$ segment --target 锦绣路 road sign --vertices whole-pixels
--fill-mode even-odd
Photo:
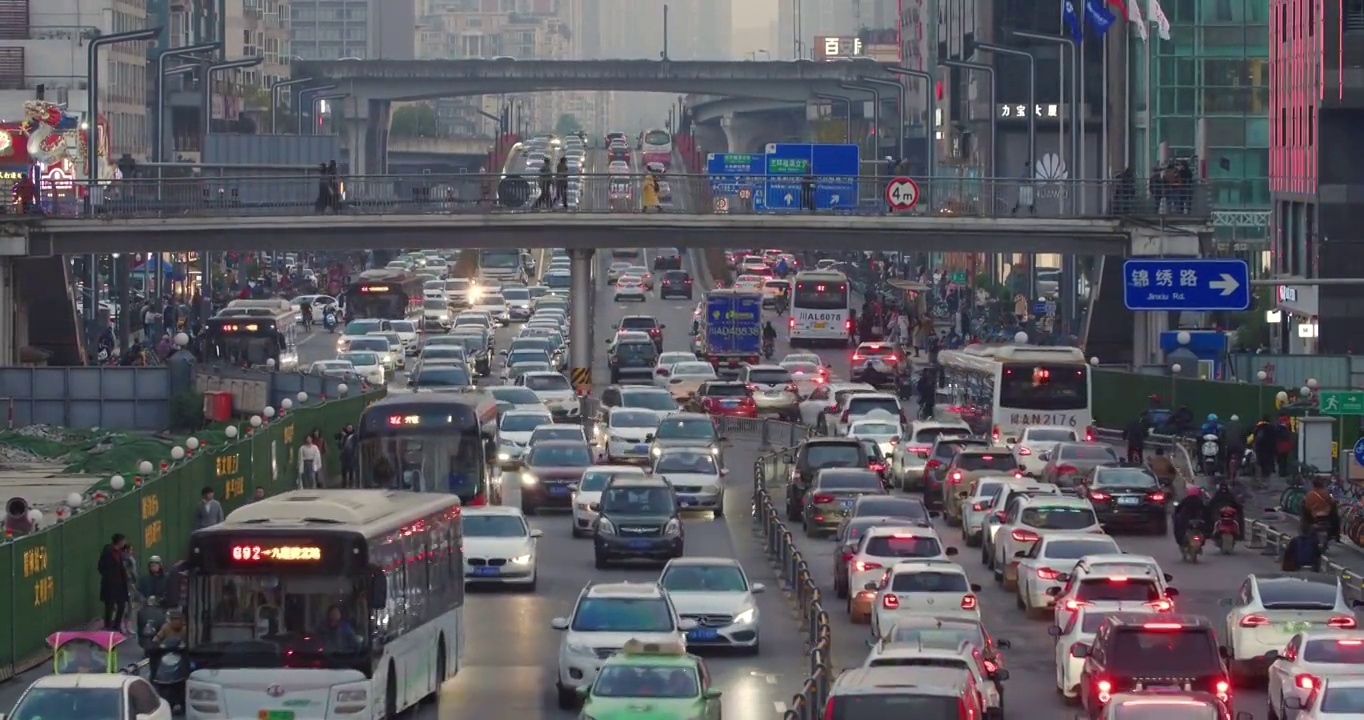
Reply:
[[[1323,390],[1319,392],[1318,407],[1323,414],[1339,416],[1354,415],[1364,415],[1364,391],[1345,391]]]
[[[1124,298],[1126,309],[1136,311],[1241,311],[1250,308],[1252,298],[1248,266],[1244,260],[1202,259],[1129,259],[1124,262]]]

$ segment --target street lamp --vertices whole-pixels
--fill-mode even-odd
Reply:
[[[973,70],[986,73],[989,79],[989,98],[991,137],[990,169],[991,177],[999,178],[999,169],[997,164],[998,150],[998,135],[997,130],[998,116],[995,110],[997,102],[997,80],[995,70],[992,66],[979,63],[947,59],[943,59],[942,64],[949,67],[955,67],[969,71]]]
[[[851,99],[843,96],[816,93],[814,97],[833,102],[842,102],[846,106],[845,123],[845,137],[844,142],[851,142],[852,133],[851,120]]]
[[[211,133],[213,82],[213,77],[216,73],[229,70],[249,68],[258,66],[263,63],[264,57],[254,57],[212,64],[205,69],[203,88],[203,134],[205,138]]]
[[[339,92],[315,95],[311,100],[310,105],[310,115],[318,119],[318,122],[310,122],[309,127],[309,134],[313,135],[318,134],[317,129],[320,125],[321,113],[322,113],[321,104],[325,101],[329,101],[338,100],[350,97],[350,93]]]
[[[1035,172],[1036,151],[1037,83],[1036,58],[1033,53],[1019,49],[1006,47],[989,43],[981,43],[977,42],[976,47],[981,50],[1024,58],[1028,62],[1029,70],[1029,85],[1028,94],[1029,114],[1028,121],[1029,149],[1028,153],[1030,170]],[[996,108],[992,108],[992,112],[996,112]]]
[[[1070,100],[1071,162],[1076,166],[1074,174],[1076,179],[1082,179],[1085,171],[1081,161],[1083,129],[1080,123],[1080,108],[1079,77],[1082,71],[1079,58],[1078,47],[1074,40],[1068,37],[1020,31],[1015,30],[1013,36],[1030,40],[1058,45],[1058,63],[1064,66],[1062,48],[1068,48],[1071,59],[1070,65],[1072,70]],[[1081,192],[1072,193],[1073,211],[1078,212],[1083,201]],[[1059,128],[1065,123],[1058,123]],[[1058,144],[1058,153],[1061,148]]]
[[[1177,399],[1177,379],[1183,369],[1179,363],[1174,363],[1171,367],[1171,407],[1174,408],[1178,406]]]
[[[99,126],[98,95],[99,81],[98,52],[100,48],[111,45],[159,39],[163,30],[162,26],[140,30],[111,34],[94,38],[89,44],[87,52],[87,117],[86,121],[87,139],[87,192],[83,202],[85,215],[92,214],[92,200],[97,174],[97,162],[99,150],[98,136]],[[91,293],[97,293],[98,281],[97,269],[91,264]],[[91,313],[87,317],[93,318],[98,305],[96,297],[92,294]]]
[[[197,69],[195,65],[188,65],[175,68],[167,68],[167,63],[171,58],[197,55],[216,52],[223,46],[219,41],[164,50],[157,57],[156,88],[156,105],[153,126],[153,136],[155,140],[152,155],[154,162],[163,162],[165,154],[165,138],[166,132],[165,111],[165,78],[171,75],[177,75]]]
[[[868,93],[872,96],[872,127],[874,143],[873,146],[873,153],[879,155],[879,123],[880,101],[880,91],[873,86],[865,85],[859,85],[854,83],[840,82],[839,86],[846,90],[851,90]],[[858,146],[862,145],[859,141]]]
[[[859,76],[858,81],[876,86],[888,86],[894,89],[898,94],[898,131],[896,141],[897,152],[896,161],[903,161],[905,157],[904,138],[906,130],[906,89],[903,83]]]
[[[309,113],[311,118],[312,101],[311,99],[305,104],[305,96],[316,95],[320,93],[325,93],[337,90],[339,86],[335,84],[327,84],[325,85],[302,89],[298,93],[298,105],[299,111],[298,124],[296,130],[298,135],[303,135],[303,107],[309,108]]]
[[[283,89],[292,86],[306,84],[314,81],[313,77],[305,77],[286,80],[280,80],[271,84],[269,89],[271,106],[270,119],[270,130],[272,135],[278,133],[277,123],[278,117],[279,91]]]

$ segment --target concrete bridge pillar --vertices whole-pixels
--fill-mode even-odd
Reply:
[[[697,148],[703,159],[706,154],[714,152],[725,152],[728,146],[728,140],[725,132],[719,125],[711,125],[693,124],[692,132]]]
[[[342,125],[343,142],[348,151],[350,163],[350,175],[378,175],[387,173],[387,152],[391,111],[391,102],[382,100],[369,100],[358,104],[361,115],[355,118],[348,118]]]
[[[741,115],[726,115],[721,118],[721,126],[727,141],[727,151],[734,153],[755,153],[762,152],[765,144],[770,141],[771,130],[770,126],[762,122],[760,118]]]
[[[14,257],[2,257],[0,261],[0,366],[16,365],[18,361],[18,348],[27,344],[27,329],[17,327],[17,322],[22,318],[26,319],[27,313],[18,301],[16,287],[16,262]]]

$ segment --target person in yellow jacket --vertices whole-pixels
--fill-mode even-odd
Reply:
[[[654,210],[662,211],[659,201],[659,192],[658,181],[656,173],[650,172],[644,179],[642,193],[642,208],[645,213]]]

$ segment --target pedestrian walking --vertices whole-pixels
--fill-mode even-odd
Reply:
[[[1030,215],[1036,216],[1035,199],[1031,163],[1026,160],[1023,165],[1023,171],[1019,183],[1017,201],[1011,212],[1012,215],[1017,215],[1020,208],[1026,208]]]
[[[123,555],[128,543],[124,534],[114,533],[109,544],[102,549],[96,568],[100,578],[100,599],[104,607],[103,622],[103,629],[107,631],[117,631],[123,626],[127,613],[130,590],[129,578],[123,563]]]
[[[358,439],[354,427],[348,424],[344,428],[339,437],[341,470],[343,485],[347,487],[359,487],[357,475],[358,445]]]
[[[556,199],[564,209],[568,209],[568,166],[567,157],[565,156],[560,158],[557,164],[555,174],[555,188],[557,197]]]
[[[553,170],[547,161],[541,167],[539,178],[539,195],[536,200],[535,207],[539,207],[552,208],[553,198]]]
[[[322,461],[322,455],[312,436],[307,436],[299,452],[299,489],[318,489],[318,476]]]
[[[814,176],[808,174],[802,179],[801,190],[801,196],[800,200],[802,209],[806,210],[813,213],[816,209],[815,195],[816,187],[816,181]]]
[[[206,486],[201,491],[201,501],[196,507],[194,519],[194,530],[203,529],[223,522],[225,516],[221,504],[215,499],[213,488]]]

